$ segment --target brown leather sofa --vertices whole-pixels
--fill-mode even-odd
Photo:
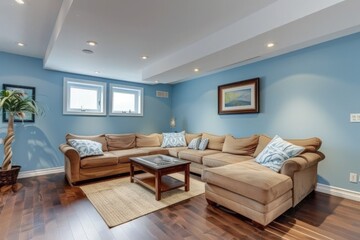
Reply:
[[[194,138],[200,137],[210,139],[206,151],[196,150],[185,147],[161,148],[162,134],[153,133],[148,135],[140,134],[107,134],[92,136],[79,136],[71,134],[66,134],[66,140],[73,139],[86,139],[100,142],[105,155],[81,158],[78,152],[68,144],[61,144],[59,148],[65,155],[65,174],[70,184],[85,180],[129,172],[129,158],[139,156],[155,154],[164,154],[191,161],[190,171],[201,175],[205,183],[205,196],[209,203],[213,205],[217,204],[222,205],[243,215],[262,225],[266,225],[288,209],[295,206],[312,191],[315,189],[317,180],[317,168],[318,162],[324,159],[324,155],[318,151],[321,145],[321,140],[317,138],[295,140],[287,139],[287,141],[305,148],[303,153],[286,161],[278,173],[255,162],[255,158],[266,146],[272,139],[264,135],[255,135],[244,138],[235,138],[230,135],[219,136],[206,133],[198,134],[185,134],[187,145]]]

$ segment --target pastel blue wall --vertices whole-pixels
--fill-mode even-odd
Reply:
[[[36,99],[47,109],[45,115],[41,117],[36,117],[35,123],[17,123],[15,127],[15,141],[13,145],[13,163],[22,165],[22,171],[63,166],[63,156],[58,149],[59,144],[64,142],[65,134],[70,132],[85,135],[107,133],[123,133],[136,132],[147,133],[169,131],[169,122],[171,115],[171,98],[158,98],[155,96],[156,90],[168,91],[171,97],[172,86],[168,85],[145,85],[79,75],[61,72],[44,70],[41,59],[26,57],[0,52],[0,80],[1,88],[3,83],[30,86],[36,87]],[[84,116],[70,116],[62,114],[63,92],[63,77],[69,77],[73,78],[139,86],[144,88],[144,117]],[[0,122],[0,137],[5,138],[7,124]],[[3,159],[3,145],[1,145],[0,158]]]
[[[319,164],[319,182],[325,184],[356,191],[360,191],[360,184],[349,183],[349,171],[360,173],[360,123],[349,123],[349,113],[360,113],[360,35],[359,33],[284,55],[190,81],[177,84],[173,87],[172,109],[177,121],[178,130],[184,129],[189,132],[208,132],[216,134],[232,134],[237,137],[259,133],[271,136],[278,134],[285,138],[304,138],[316,136],[323,140],[322,150],[327,158]],[[218,85],[249,79],[260,76],[260,114],[217,115],[217,89]]]

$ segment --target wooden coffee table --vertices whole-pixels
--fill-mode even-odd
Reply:
[[[164,155],[149,155],[151,156],[138,157],[134,157],[130,158],[130,181],[138,183],[150,189],[155,192],[155,199],[160,201],[161,197],[161,193],[174,189],[179,188],[184,186],[186,191],[190,190],[189,172],[190,168],[190,161],[186,161],[176,158]],[[179,172],[184,172],[184,181],[181,181],[170,176],[167,175],[169,174]],[[138,169],[142,170],[147,173],[138,174],[134,175],[134,170],[135,166]]]

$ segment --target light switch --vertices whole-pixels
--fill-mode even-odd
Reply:
[[[350,122],[360,122],[360,113],[350,113]]]

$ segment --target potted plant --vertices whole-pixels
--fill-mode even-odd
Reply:
[[[11,145],[14,139],[14,120],[16,116],[23,120],[26,113],[36,114],[41,113],[37,103],[30,96],[26,96],[21,92],[17,90],[2,90],[0,93],[0,110],[8,115],[8,119],[7,134],[3,141],[4,147],[4,157],[1,168],[0,173],[0,187],[7,186],[12,186],[13,190],[17,180],[17,177],[21,167],[12,165],[12,150]]]

